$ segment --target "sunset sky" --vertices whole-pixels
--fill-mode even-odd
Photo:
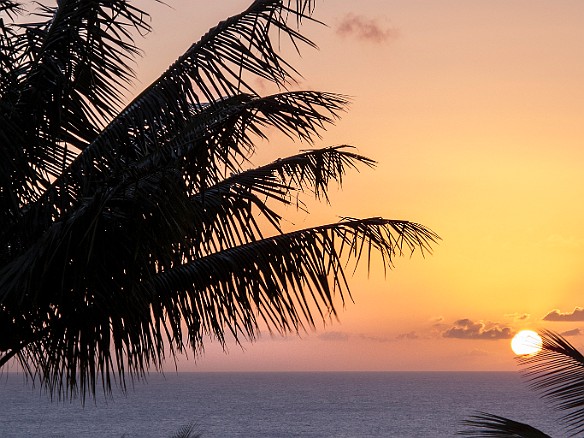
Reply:
[[[347,0],[319,0],[314,17],[329,26],[306,25],[303,30],[320,46],[318,51],[305,47],[301,57],[286,53],[303,75],[298,88],[337,92],[353,97],[349,111],[324,134],[317,147],[341,144],[357,145],[358,152],[379,161],[376,169],[349,173],[342,191],[333,190],[330,206],[311,204],[311,215],[299,214],[290,209],[291,229],[335,221],[340,216],[364,217],[376,216],[420,222],[438,233],[442,239],[431,256],[399,259],[386,279],[380,266],[376,266],[368,279],[366,269],[359,270],[351,280],[354,301],[341,308],[338,321],[318,325],[315,330],[283,338],[266,335],[254,344],[228,345],[229,354],[224,354],[217,343],[206,343],[206,353],[197,362],[180,360],[178,370],[515,370],[509,337],[521,328],[548,329],[566,333],[577,348],[584,345],[584,298],[584,201],[584,2],[577,0],[368,0],[358,3]],[[148,84],[196,40],[219,21],[246,8],[250,0],[226,0],[221,2],[170,0],[171,8],[147,2],[144,7],[152,13],[154,30],[141,45],[146,52],[138,67],[140,81],[135,91]],[[260,144],[253,160],[258,165],[312,146],[278,138],[276,142]]]

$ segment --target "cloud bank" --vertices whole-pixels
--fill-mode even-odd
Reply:
[[[563,313],[556,309],[549,312],[542,320],[549,321],[584,321],[584,308],[580,307],[576,307],[571,313]]]
[[[454,322],[454,326],[443,332],[442,336],[446,338],[467,339],[495,340],[500,339],[509,339],[514,335],[509,327],[500,327],[496,324],[491,327],[487,328],[483,322],[474,322],[469,319],[461,319]]]
[[[348,341],[349,337],[347,333],[335,331],[330,331],[332,332],[326,332],[319,335],[318,334],[318,339],[322,341],[333,342],[344,342]]]
[[[362,41],[371,42],[379,44],[389,42],[399,38],[399,30],[395,28],[381,25],[378,20],[350,13],[343,17],[336,30],[336,33],[341,36],[354,38]]]
[[[396,336],[396,339],[399,340],[412,340],[419,339],[419,336],[414,331],[410,331],[410,332],[400,334]]]

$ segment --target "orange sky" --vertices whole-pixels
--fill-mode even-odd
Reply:
[[[314,16],[329,27],[306,26],[306,32],[320,47],[320,51],[304,49],[301,58],[290,55],[304,76],[300,87],[343,93],[355,98],[348,113],[324,134],[317,146],[353,143],[361,154],[378,160],[378,168],[350,174],[342,191],[333,193],[331,206],[313,206],[309,216],[289,211],[296,226],[330,222],[341,216],[377,216],[421,222],[443,237],[431,257],[400,260],[385,280],[379,267],[368,277],[360,270],[351,281],[355,302],[347,304],[338,321],[301,335],[278,339],[265,336],[255,344],[229,345],[229,355],[223,354],[217,343],[208,343],[205,355],[196,362],[181,360],[179,370],[499,370],[516,369],[508,339],[483,340],[488,334],[504,337],[522,328],[546,328],[562,332],[584,330],[584,312],[555,317],[563,322],[541,320],[554,308],[565,314],[584,304],[582,263],[584,259],[584,132],[584,3],[580,0],[368,0],[359,4],[348,0],[320,0]],[[138,66],[143,87],[219,20],[245,9],[249,1],[231,0],[220,2],[172,0],[175,10],[148,2],[155,30],[142,45],[147,53]],[[253,162],[260,164],[307,147],[279,138],[277,142],[261,145]],[[575,335],[570,341],[581,347],[584,339]]]

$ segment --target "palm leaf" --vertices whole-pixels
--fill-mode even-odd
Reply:
[[[284,85],[290,77],[290,70],[295,71],[274,49],[271,39],[271,28],[275,27],[293,40],[313,45],[308,39],[287,25],[287,13],[303,18],[308,6],[314,2],[307,0],[297,0],[296,9],[291,9],[285,0],[256,0],[247,10],[222,22],[191,47],[155,81],[131,102],[103,131],[90,148],[79,156],[79,166],[86,167],[97,158],[108,161],[112,166],[116,156],[111,148],[119,146],[119,139],[129,130],[143,130],[144,126],[180,127],[187,119],[193,109],[202,108],[210,102],[216,102],[248,91],[256,94],[252,87],[243,82],[243,73],[247,72]]]
[[[0,13],[7,13],[10,17],[13,13],[14,14],[18,13],[22,11],[22,7],[21,3],[16,1],[10,0],[0,0]]]
[[[0,224],[3,229],[10,224],[9,219],[18,217],[18,209],[36,200],[73,161],[79,150],[96,137],[105,120],[115,114],[120,102],[120,88],[133,77],[129,61],[137,51],[128,28],[148,29],[142,12],[122,0],[62,0],[55,9],[40,5],[39,22],[14,25],[7,32],[7,26],[2,26],[3,36],[0,40],[4,64],[10,63],[10,68],[3,70],[0,100],[0,127],[4,143],[2,161],[11,164],[2,169],[0,205],[2,211],[10,213]]]
[[[91,186],[68,183],[64,186],[55,185],[40,200],[26,206],[18,222],[1,230],[10,250],[0,255],[7,264],[19,256],[38,240],[40,236],[54,226],[55,216],[65,220],[70,213],[79,216],[75,211],[92,202],[99,202],[105,191],[112,198],[125,200],[145,182],[147,190],[152,187],[152,174],[156,175],[163,168],[182,174],[186,183],[175,183],[176,197],[182,196],[182,192],[197,193],[223,179],[225,173],[240,172],[239,163],[247,158],[253,149],[252,134],[262,135],[261,126],[271,124],[284,131],[286,124],[296,126],[299,132],[312,130],[314,132],[325,123],[333,121],[327,115],[319,113],[324,107],[330,111],[340,110],[345,101],[342,97],[327,93],[307,92],[294,92],[260,98],[244,96],[229,99],[195,115],[190,123],[169,140],[156,150],[133,163],[128,163],[126,168],[117,173],[101,176],[93,175]],[[181,222],[186,223],[190,216],[184,216]],[[120,162],[126,161],[120,157]]]
[[[341,185],[347,168],[356,168],[357,163],[364,163],[369,166],[373,166],[374,162],[367,158],[351,152],[346,145],[307,151],[297,155],[278,160],[272,163],[234,175],[196,195],[190,199],[197,204],[193,229],[197,234],[192,239],[188,254],[182,254],[181,259],[190,259],[211,253],[219,248],[231,247],[262,238],[262,231],[256,220],[252,210],[256,208],[279,232],[281,216],[267,205],[270,200],[285,204],[291,204],[293,192],[310,190],[318,200],[321,196],[327,199],[328,186],[332,180]],[[296,198],[297,206],[300,201]]]
[[[14,86],[18,83],[18,65],[17,61],[18,45],[15,39],[15,30],[12,23],[6,23],[4,20],[5,17],[11,19],[19,15],[23,12],[23,8],[19,3],[9,0],[1,0],[0,3],[0,99],[7,93],[11,91]]]
[[[197,427],[196,423],[190,423],[178,429],[170,438],[202,438],[203,434],[197,431]]]
[[[468,437],[496,437],[535,438],[550,438],[548,435],[531,426],[496,415],[485,413],[482,413],[472,416],[468,419],[463,421],[463,425],[468,428],[459,432],[456,434]]]
[[[192,191],[199,191],[221,180],[228,174],[241,171],[241,163],[246,162],[255,151],[254,141],[258,137],[267,138],[264,132],[266,126],[273,126],[291,138],[311,142],[327,124],[331,124],[348,102],[344,97],[337,94],[308,91],[299,91],[260,97],[249,95],[239,95],[208,106],[192,115],[184,126],[174,131],[166,127],[160,131],[173,134],[150,140],[140,141],[141,146],[140,156],[133,157],[131,152],[126,156],[118,156],[118,162],[128,161],[126,168],[120,170],[124,176],[114,176],[125,180],[129,173],[136,174],[146,172],[161,165],[178,164],[177,168],[184,172]],[[201,175],[205,175],[206,179],[201,179]],[[201,172],[204,167],[205,173]]]
[[[276,236],[217,252],[183,265],[168,268],[160,272],[144,270],[140,261],[135,268],[143,281],[132,280],[130,269],[137,262],[122,254],[124,247],[117,247],[118,256],[96,266],[93,272],[86,271],[81,279],[93,288],[84,294],[65,292],[72,289],[76,276],[73,271],[60,278],[43,277],[41,286],[50,291],[55,287],[54,281],[63,281],[61,297],[47,308],[40,305],[30,308],[27,322],[34,325],[25,343],[13,346],[7,357],[17,354],[21,362],[31,367],[31,371],[50,392],[70,396],[94,394],[100,377],[105,391],[115,379],[124,387],[126,373],[139,378],[151,367],[160,368],[165,358],[165,344],[172,355],[184,349],[187,342],[198,354],[202,351],[202,339],[209,334],[224,343],[226,331],[237,337],[256,338],[260,320],[271,330],[283,332],[300,330],[306,324],[315,325],[314,314],[325,320],[336,314],[335,294],[343,301],[349,292],[343,267],[349,258],[358,261],[365,256],[369,262],[372,250],[378,252],[384,265],[391,267],[395,256],[418,249],[427,251],[438,236],[420,225],[408,222],[373,218],[361,220],[352,219],[338,223]],[[127,242],[135,242],[131,235]],[[37,299],[42,302],[44,294]]]
[[[418,249],[426,253],[439,237],[420,224],[378,218],[356,219],[283,234],[275,205],[291,203],[295,191],[311,191],[317,199],[325,199],[331,182],[342,182],[346,170],[360,163],[371,166],[373,161],[339,147],[310,151],[250,170],[255,139],[266,137],[266,127],[275,127],[288,136],[311,143],[345,106],[348,100],[340,95],[310,91],[286,92],[261,98],[249,84],[253,75],[267,79],[284,90],[298,73],[273,49],[274,36],[289,38],[293,45],[313,44],[289,24],[290,18],[310,19],[314,0],[256,0],[248,9],[213,28],[119,114],[119,91],[132,77],[130,62],[136,51],[130,29],[149,30],[142,11],[121,0],[61,0],[54,9],[41,6],[40,22],[23,24],[21,30],[2,25],[0,60],[10,66],[3,74],[0,101],[0,139],[7,144],[0,151],[0,328],[5,334],[0,341],[0,367],[15,358],[32,378],[58,396],[94,395],[99,385],[107,392],[116,381],[125,389],[127,376],[140,378],[189,346],[198,355],[208,335],[224,343],[228,334],[253,340],[262,328],[280,332],[297,331],[336,316],[336,306],[350,296],[345,273],[349,261],[371,263],[372,253],[378,253],[385,268],[391,268],[395,257]],[[260,212],[275,228],[276,235],[267,238],[256,213]],[[18,12],[16,4],[0,0],[5,15]]]
[[[273,50],[270,40],[270,28],[274,27],[294,40],[310,43],[307,39],[286,24],[288,14],[302,19],[312,10],[313,0],[297,0],[294,8],[289,1],[255,1],[245,12],[223,22],[195,44],[150,87],[142,93],[110,123],[69,168],[62,170],[72,159],[66,144],[75,144],[72,138],[62,147],[52,142],[42,147],[50,151],[51,160],[39,159],[43,166],[50,166],[49,176],[40,178],[34,170],[28,178],[32,183],[13,183],[25,180],[26,175],[16,178],[7,170],[6,186],[21,187],[14,197],[11,190],[5,190],[6,202],[14,212],[14,199],[25,198],[22,212],[47,217],[55,216],[52,210],[39,213],[38,207],[29,206],[37,200],[46,207],[51,204],[61,213],[76,203],[79,196],[85,196],[94,189],[86,186],[88,181],[103,180],[95,166],[103,169],[115,166],[120,172],[130,156],[138,160],[149,147],[149,141],[159,146],[161,134],[182,129],[195,109],[206,107],[197,95],[189,92],[197,81],[192,76],[194,71],[204,71],[198,76],[213,77],[218,81],[226,80],[222,68],[231,62],[242,66],[241,74],[245,69],[258,73],[272,70],[273,77],[289,77],[282,65],[283,60]],[[65,41],[66,38],[50,37],[59,34],[59,23],[64,23],[65,28],[82,21],[88,12],[102,5],[96,1],[83,3],[83,7],[75,8],[76,1],[62,3],[56,11],[46,9],[46,14],[61,18],[35,27],[47,34],[39,42],[35,53],[59,53],[59,45],[50,41]],[[100,17],[114,15],[117,21],[120,16],[126,20],[108,27],[114,37],[103,36],[107,41],[111,40],[110,52],[117,53],[116,44],[130,53],[136,52],[125,24],[147,30],[142,11],[132,8],[124,2],[113,2],[113,9],[120,9],[120,14],[94,13]],[[129,69],[125,64],[116,66],[112,60],[110,76],[113,80]],[[16,155],[23,149],[24,139],[17,143],[14,137],[9,144],[16,146],[12,155]],[[228,95],[237,96],[242,78],[237,78],[237,86],[232,84]],[[96,125],[84,121],[82,117],[71,117],[84,128]],[[305,136],[303,125],[294,123],[289,132],[298,127],[298,135]],[[18,169],[29,169],[23,154]],[[72,108],[72,114],[79,114],[82,108]],[[13,156],[6,158],[5,163],[15,162]],[[38,200],[38,194],[46,189],[45,196]],[[213,101],[223,100],[224,96],[217,95]],[[280,118],[280,127],[288,120]],[[6,229],[10,224],[6,221],[1,228]],[[334,111],[336,103],[327,108]],[[313,104],[305,97],[307,106]],[[230,52],[233,56],[226,56],[224,51]],[[119,55],[119,64],[125,57]],[[40,87],[49,94],[51,90]],[[109,96],[105,91],[99,95]],[[78,149],[85,146],[77,143]],[[44,136],[35,134],[36,139]],[[80,82],[77,77],[75,87]],[[97,88],[92,83],[91,90]],[[306,125],[309,130],[315,127]]]
[[[544,400],[548,401],[557,411],[562,413],[561,420],[568,428],[569,432],[575,436],[584,432],[584,356],[562,336],[551,331],[545,330],[540,333],[542,337],[542,350],[534,356],[519,357],[519,363],[525,367],[525,376],[530,380],[530,387],[540,393]]]
[[[170,304],[182,306],[177,314],[197,316],[186,320],[190,335],[201,331],[216,337],[223,342],[225,325],[236,338],[240,335],[254,339],[258,325],[255,312],[270,328],[280,332],[295,331],[303,327],[303,320],[314,326],[313,308],[323,320],[337,313],[333,298],[337,293],[342,301],[348,290],[343,265],[352,257],[357,263],[365,254],[369,264],[372,250],[379,253],[384,266],[391,267],[395,256],[418,249],[428,252],[437,235],[420,225],[404,221],[395,221],[378,218],[361,219],[348,219],[339,223],[293,232],[245,244],[212,254],[184,265],[161,272],[151,279],[148,287],[154,290],[166,291],[162,295],[174,300],[173,293],[179,298]],[[193,341],[200,342],[202,335],[198,335]]]
[[[85,140],[91,140],[97,133],[96,129],[105,117],[113,117],[120,104],[120,91],[134,76],[129,62],[139,51],[133,43],[132,28],[144,33],[151,30],[145,20],[148,15],[124,0],[63,0],[55,7],[39,6],[42,11],[38,14],[46,20],[36,23],[23,24],[27,34],[29,62],[21,83],[21,107],[23,111],[29,110],[32,116],[42,110],[47,115],[49,123],[62,124],[63,132],[55,138],[72,142],[77,146],[82,146],[83,142],[75,141],[75,135]],[[61,114],[55,113],[49,104],[50,100],[61,106]],[[80,126],[82,121],[95,129],[91,132]],[[81,100],[82,96],[90,105],[84,105]],[[50,131],[50,125],[43,128]]]

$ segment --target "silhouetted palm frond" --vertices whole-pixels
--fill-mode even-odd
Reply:
[[[270,127],[310,145],[349,103],[344,95],[315,91],[286,91],[298,73],[278,52],[274,38],[288,39],[294,47],[315,45],[298,31],[301,20],[310,20],[315,0],[255,0],[248,9],[214,27],[123,109],[122,94],[133,77],[134,33],[149,32],[148,15],[126,0],[59,0],[54,7],[37,5],[30,23],[23,21],[25,8],[16,1],[0,0],[0,299],[0,367],[15,358],[32,378],[58,396],[94,395],[100,385],[107,392],[116,381],[124,388],[127,376],[141,378],[151,369],[160,369],[166,358],[190,348],[198,355],[207,336],[224,343],[227,336],[254,339],[263,328],[280,332],[296,331],[336,315],[336,306],[350,295],[345,273],[348,262],[366,261],[378,254],[385,269],[393,267],[394,257],[417,250],[427,252],[439,236],[414,222],[379,218],[344,219],[337,223],[284,233],[279,207],[294,202],[303,209],[302,192],[327,202],[330,184],[341,184],[348,170],[375,163],[343,146],[314,149],[255,168],[251,161],[258,139],[267,139]],[[279,93],[261,97],[251,84],[258,77],[272,82]]]
[[[203,434],[199,432],[197,432],[197,428],[195,423],[190,423],[182,427],[169,437],[172,438],[202,438]]]
[[[520,364],[525,366],[525,375],[529,379],[531,388],[535,390],[561,414],[560,420],[567,425],[569,432],[575,435],[584,433],[584,356],[562,336],[549,330],[545,330],[540,333],[543,342],[542,349],[539,353],[533,356],[525,356],[518,359]]]
[[[6,168],[2,170],[0,205],[3,213],[15,214],[20,202],[29,203],[37,199],[51,183],[52,179],[59,177],[65,168],[71,164],[78,152],[94,139],[105,122],[118,112],[121,101],[121,89],[134,77],[129,63],[138,50],[134,45],[131,30],[148,31],[144,13],[124,0],[63,0],[55,8],[38,4],[35,16],[39,21],[10,25],[11,34],[5,34],[1,46],[7,69],[0,77],[0,106],[2,110],[0,129],[7,137],[3,144],[1,161]]]
[[[531,426],[499,416],[486,413],[481,413],[472,416],[462,422],[466,429],[458,432],[457,435],[461,435],[467,437],[494,437],[498,437],[502,438],[506,437],[515,438],[550,438],[548,435]]]
[[[549,330],[542,330],[540,334],[542,341],[542,349],[537,354],[518,356],[517,360],[524,368],[524,375],[530,383],[530,388],[538,392],[544,400],[550,402],[555,411],[560,414],[559,419],[567,428],[568,436],[576,436],[584,432],[584,356],[562,336]],[[466,436],[524,436],[531,437],[548,436],[527,425],[491,414],[480,414],[462,422],[470,428],[459,433]]]

